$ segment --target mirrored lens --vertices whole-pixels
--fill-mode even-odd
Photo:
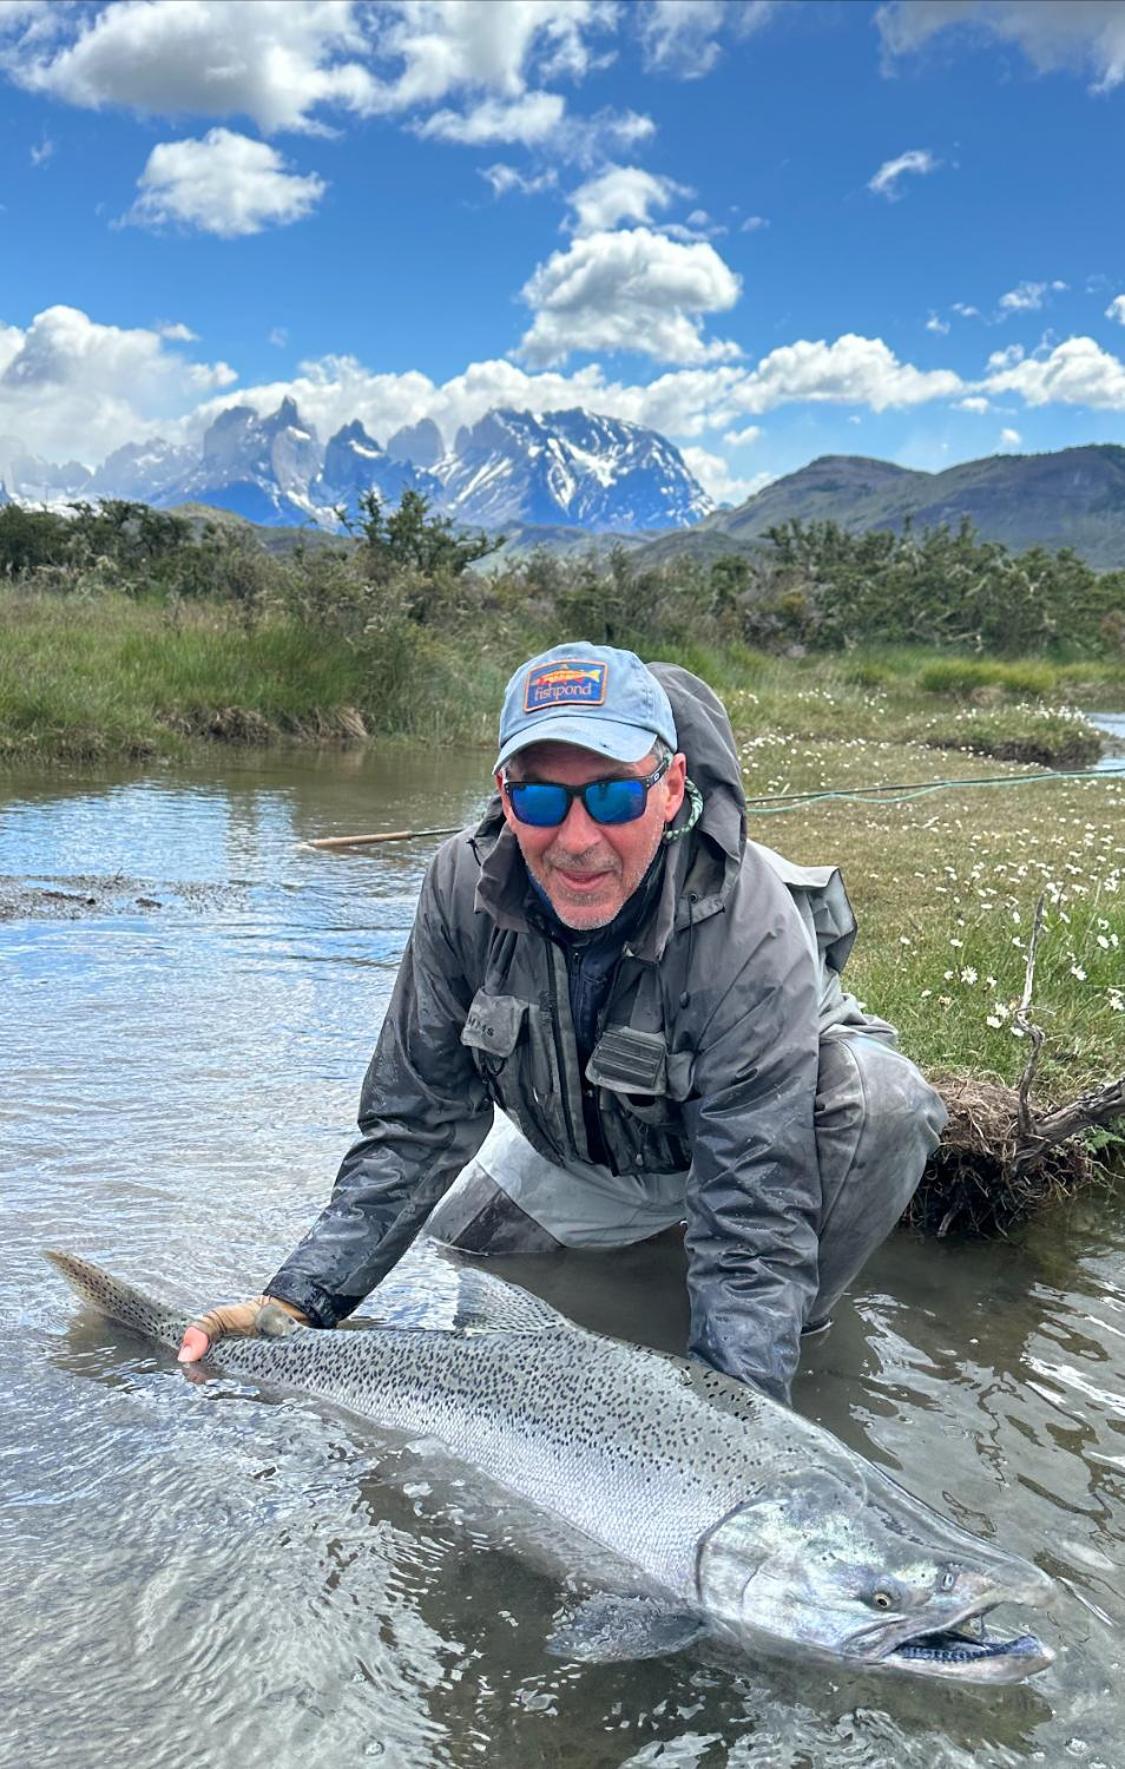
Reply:
[[[593,783],[585,788],[583,795],[587,811],[594,820],[603,824],[617,824],[634,820],[643,814],[646,798],[645,785],[638,779],[617,779]]]
[[[520,821],[533,826],[550,827],[562,824],[569,810],[570,796],[564,786],[548,783],[510,783],[509,796],[515,815]]]

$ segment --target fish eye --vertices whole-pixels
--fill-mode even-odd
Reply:
[[[893,1596],[885,1590],[879,1589],[873,1593],[870,1600],[874,1608],[885,1611],[893,1608]]]
[[[940,1589],[944,1592],[952,1590],[957,1581],[957,1572],[952,1569],[947,1569],[943,1574],[940,1580]]]

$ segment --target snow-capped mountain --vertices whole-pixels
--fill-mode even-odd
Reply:
[[[693,477],[676,447],[655,431],[577,408],[541,414],[498,408],[459,432],[448,452],[440,431],[429,418],[394,433],[385,449],[357,420],[339,429],[323,447],[312,424],[303,420],[294,399],[286,397],[276,411],[264,417],[247,404],[228,407],[207,427],[198,452],[157,439],[118,448],[94,473],[78,462],[54,465],[27,456],[15,438],[0,438],[0,480],[10,495],[24,502],[63,503],[73,495],[127,498],[166,507],[188,502],[216,506],[267,526],[310,523],[334,529],[340,506],[354,516],[362,493],[371,487],[392,507],[409,488],[423,493],[437,511],[492,530],[509,525],[565,526],[593,533],[677,529],[696,523],[712,509],[712,501]]]
[[[506,408],[494,410],[470,428],[459,430],[453,450],[433,470],[443,486],[445,507],[460,518],[492,528],[511,523],[572,525],[593,531],[679,528],[696,522],[713,508],[713,503],[689,471],[678,449],[655,431],[576,408],[541,415]]]
[[[402,427],[389,437],[386,447],[388,454],[393,460],[411,462],[416,468],[427,469],[433,468],[446,452],[446,447],[441,431],[432,419],[424,418],[414,425]]]
[[[322,469],[309,486],[309,498],[318,509],[332,511],[342,507],[352,516],[358,513],[362,493],[373,488],[385,503],[397,505],[405,489],[418,490],[433,499],[440,495],[440,485],[427,473],[416,469],[407,458],[394,458],[369,435],[360,421],[356,420],[335,433],[326,446]]]
[[[154,503],[191,473],[198,458],[195,451],[157,438],[148,443],[128,443],[109,455],[87,482],[84,495],[91,498],[115,498]]]

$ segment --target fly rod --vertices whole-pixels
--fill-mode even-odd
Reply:
[[[745,802],[756,816],[795,810],[804,804],[832,801],[882,802],[891,803],[945,789],[984,786],[1013,786],[1048,781],[1094,778],[1113,780],[1125,776],[1124,762],[1120,769],[1107,767],[1077,770],[1047,770],[1035,774],[957,778],[918,783],[891,783],[831,789],[827,788],[799,793],[748,795]],[[457,833],[462,824],[451,827],[401,830],[358,835],[315,838],[299,844],[306,849],[334,850],[445,836]]]

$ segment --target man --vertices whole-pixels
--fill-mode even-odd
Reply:
[[[631,652],[577,642],[542,653],[512,676],[502,711],[495,797],[480,825],[445,842],[432,863],[360,1103],[360,1136],[343,1161],[329,1206],[265,1290],[297,1318],[330,1328],[352,1311],[387,1273],[426,1223],[439,1240],[473,1253],[623,1246],[685,1221],[692,1356],[787,1400],[803,1334],[823,1327],[836,1300],[906,1207],[946,1118],[940,1099],[896,1047],[893,1028],[864,1014],[839,981],[856,926],[837,871],[796,867],[746,838],[741,772],[728,716],[713,691],[683,668],[644,664]],[[264,1298],[208,1314],[186,1333],[181,1358],[192,1361],[223,1331],[253,1332]]]

